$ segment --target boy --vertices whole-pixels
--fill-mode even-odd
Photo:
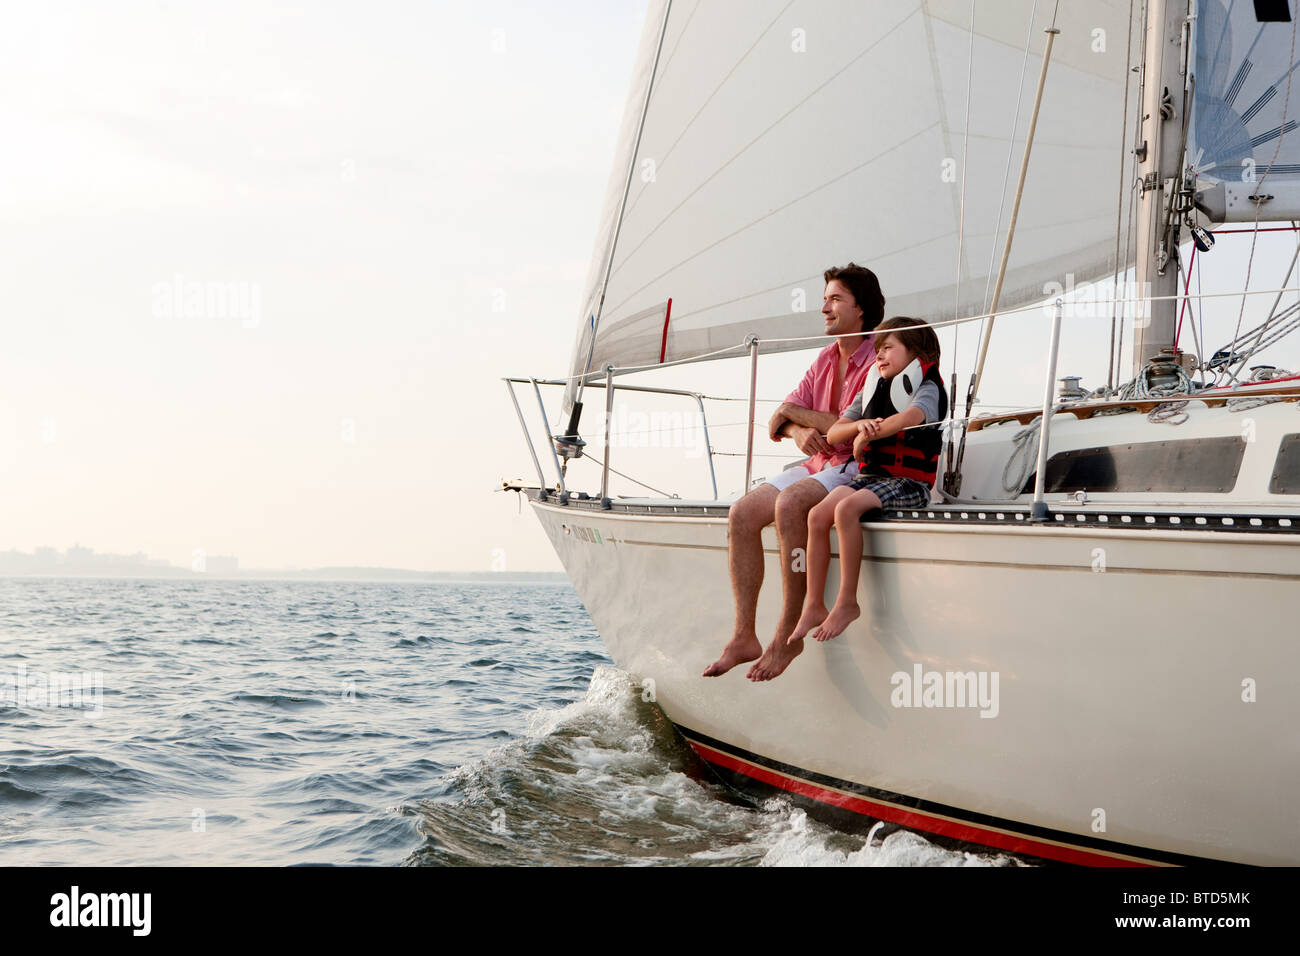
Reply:
[[[842,441],[856,433],[854,456],[860,463],[859,473],[848,485],[834,490],[808,514],[808,586],[801,619],[788,640],[792,645],[810,633],[821,642],[838,636],[861,612],[856,599],[862,549],[861,516],[868,511],[888,507],[919,507],[928,503],[936,475],[941,443],[939,425],[947,412],[947,400],[938,367],[940,348],[934,330],[917,318],[894,317],[878,326],[876,347],[878,376],[870,376],[860,398],[828,432],[827,441]],[[841,564],[841,585],[834,608],[828,612],[823,601],[829,560],[829,531],[833,522],[838,534]],[[917,427],[934,423],[934,428]]]

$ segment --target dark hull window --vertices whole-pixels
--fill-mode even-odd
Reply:
[[[1245,440],[1239,437],[1220,437],[1204,439],[1174,440],[1098,447],[1062,452],[1052,456],[1047,463],[1046,492],[1071,492],[1079,490],[1094,492],[1194,492],[1227,493],[1234,487],[1245,450]]]
[[[1269,487],[1270,492],[1278,494],[1300,494],[1300,434],[1290,434],[1283,437]]]

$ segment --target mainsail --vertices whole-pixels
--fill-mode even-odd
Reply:
[[[1294,133],[1300,119],[1300,77],[1295,74],[1300,47],[1295,44],[1297,0],[1260,4],[1239,0],[1200,0],[1194,38],[1194,105],[1189,134],[1189,158],[1197,173],[1197,202],[1214,221],[1282,220],[1300,217],[1300,133]],[[1288,19],[1259,22],[1261,13]]]
[[[1005,233],[1011,198],[1004,187],[1009,167],[1018,168],[1034,85],[1056,3],[1013,0],[973,4],[968,0],[654,0],[650,10],[583,304],[571,375],[701,356],[742,343],[750,333],[765,339],[818,334],[823,269],[852,260],[876,270],[887,298],[887,313],[943,318],[982,313]],[[1001,305],[1005,309],[1044,297],[1047,283],[1083,282],[1115,270],[1116,195],[1130,21],[1128,0],[1074,1],[1056,12],[1057,38]]]

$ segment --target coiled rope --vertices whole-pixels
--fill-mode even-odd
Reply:
[[[1230,399],[1226,402],[1229,412],[1238,412],[1281,401],[1287,400],[1287,396],[1274,396],[1272,397],[1243,397]],[[1268,366],[1262,366],[1254,369],[1248,382],[1263,382],[1283,378],[1293,377],[1295,373],[1289,370],[1276,368]]]

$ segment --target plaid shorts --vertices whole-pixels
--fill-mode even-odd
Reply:
[[[931,497],[931,489],[923,483],[907,478],[884,476],[876,474],[858,474],[848,485],[855,490],[869,489],[880,499],[882,508],[916,508],[928,505]]]

